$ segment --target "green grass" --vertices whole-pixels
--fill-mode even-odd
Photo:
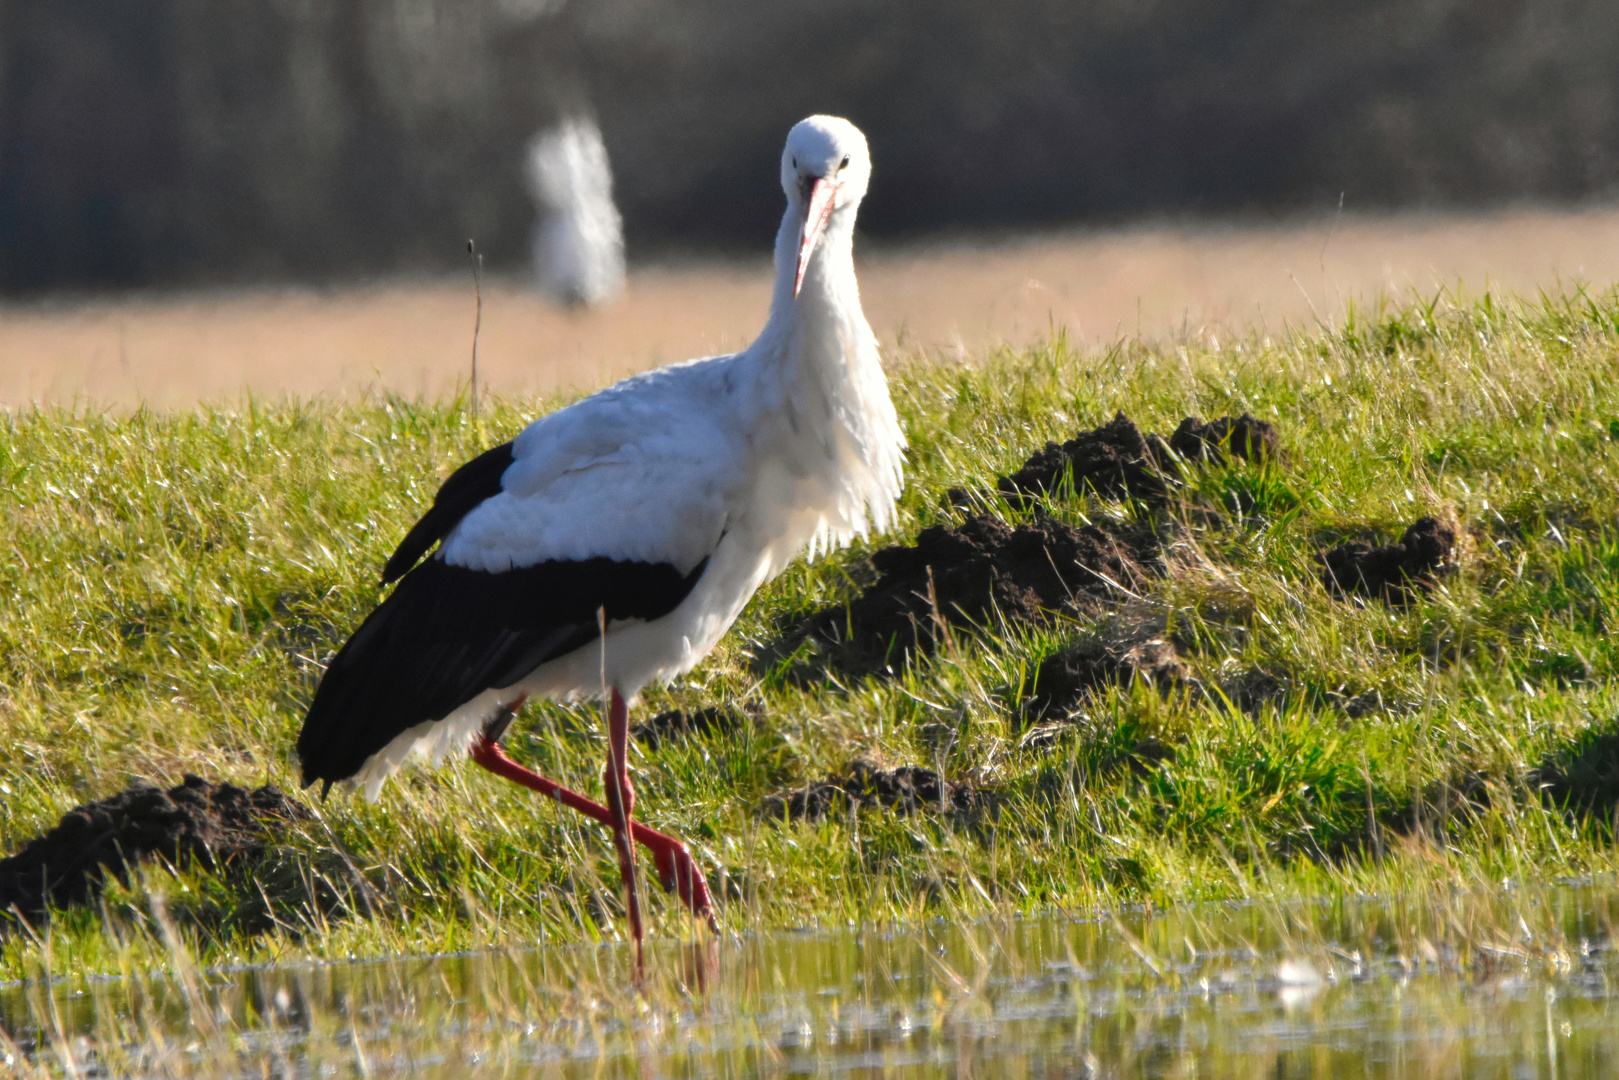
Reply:
[[[1569,876],[1610,880],[1616,866],[1607,733],[1619,733],[1612,624],[1619,619],[1619,294],[1561,299],[1436,299],[1347,313],[1340,329],[1202,346],[1075,351],[1064,343],[964,366],[902,361],[890,379],[912,447],[900,526],[873,544],[899,542],[941,519],[944,489],[990,482],[1042,445],[1125,412],[1146,431],[1170,432],[1183,416],[1252,413],[1280,426],[1287,463],[1202,470],[1167,516],[1181,524],[1171,571],[1124,614],[967,636],[892,678],[804,683],[767,658],[777,637],[804,614],[852,595],[866,547],[795,566],[760,594],[707,664],[641,707],[756,705],[751,727],[632,752],[639,815],[691,841],[721,896],[728,930],[1253,897],[1400,895],[1410,903]],[[357,404],[252,402],[175,414],[38,411],[0,417],[0,849],[12,851],[75,805],[140,781],[169,785],[185,774],[294,788],[293,739],[324,657],[378,600],[377,569],[451,468],[557,403],[498,401],[473,423],[461,404],[384,399]],[[614,861],[603,831],[465,763],[407,770],[374,805],[337,793],[258,864],[218,874],[149,870],[93,908],[58,913],[48,935],[0,933],[0,979],[138,971],[165,963],[172,950],[151,898],[160,893],[184,948],[202,965],[410,953],[622,936]],[[1018,704],[1039,661],[1072,637],[1125,617],[1157,620],[1188,645],[1186,659],[1204,684],[1262,671],[1289,691],[1251,715],[1218,696],[1116,688],[1094,698],[1075,722],[1025,739]],[[758,817],[766,794],[827,776],[853,759],[934,766],[995,789],[999,809],[979,821],[871,814],[783,826]],[[1315,554],[1342,536],[1393,538],[1425,513],[1455,521],[1463,538],[1459,571],[1407,610],[1335,601],[1320,586]],[[528,706],[507,743],[516,759],[585,791],[598,791],[605,744],[593,709]],[[1071,521],[1150,517],[1144,506],[1060,499],[1047,508]],[[653,887],[654,933],[693,935],[682,911]],[[1554,806],[1541,791],[1553,765],[1574,782],[1579,808]],[[1154,768],[1121,764],[1147,736],[1175,750]],[[1448,790],[1472,793],[1461,811],[1442,812]]]

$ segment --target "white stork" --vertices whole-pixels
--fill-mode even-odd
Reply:
[[[712,649],[757,589],[809,545],[813,554],[890,525],[901,486],[904,440],[881,367],[878,346],[860,305],[852,255],[855,217],[871,173],[866,140],[847,120],[815,115],[792,127],[779,172],[788,203],[775,246],[776,280],[768,322],[749,349],[638,375],[531,423],[515,440],[487,451],[453,472],[383,569],[383,583],[399,582],[332,659],[309,709],[297,744],[304,780],[362,786],[370,798],[413,752],[437,761],[468,748],[477,764],[590,815],[614,829],[632,934],[639,950],[642,928],[634,875],[634,840],[650,849],[662,884],[713,924],[712,904],[703,874],[681,842],[635,823],[627,761],[627,707],[647,685],[686,673]],[[497,744],[518,707],[530,694],[568,700],[604,694],[610,699],[604,806],[516,765]]]
[[[532,237],[532,257],[538,285],[556,300],[567,305],[595,305],[613,298],[622,290],[624,275],[624,248],[621,217],[613,200],[610,164],[599,128],[586,117],[573,117],[538,134],[528,146],[525,177],[540,217]]]

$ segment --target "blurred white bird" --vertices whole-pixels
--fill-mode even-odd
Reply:
[[[532,256],[539,286],[557,301],[571,306],[601,304],[620,293],[624,279],[624,248],[621,216],[613,201],[611,168],[599,128],[588,118],[573,117],[538,133],[528,145],[525,178],[540,216],[532,237]]]

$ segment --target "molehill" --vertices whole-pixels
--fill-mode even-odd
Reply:
[[[1323,585],[1333,594],[1348,599],[1377,599],[1399,606],[1407,604],[1419,594],[1430,592],[1451,562],[1456,545],[1456,534],[1452,527],[1431,516],[1412,523],[1397,542],[1377,547],[1361,542],[1344,543],[1320,555]]]
[[[762,810],[764,817],[817,820],[831,813],[852,811],[865,806],[881,807],[895,813],[911,814],[921,810],[941,810],[953,816],[972,816],[988,806],[989,794],[973,785],[952,783],[933,770],[912,766],[884,770],[861,760],[850,764],[842,774],[828,776],[825,780],[767,797]]]
[[[0,910],[37,924],[51,905],[62,907],[86,903],[99,893],[109,876],[127,884],[133,864],[161,860],[177,868],[195,863],[210,869],[260,857],[273,831],[313,817],[303,805],[270,785],[251,790],[229,784],[214,784],[188,773],[181,784],[166,791],[138,783],[115,795],[68,810],[55,827],[0,862]]]
[[[1104,500],[1135,498],[1152,505],[1164,505],[1191,464],[1223,464],[1230,456],[1259,463],[1284,459],[1276,427],[1246,414],[1205,423],[1194,416],[1184,419],[1172,436],[1146,435],[1122,412],[1109,422],[1062,443],[1049,442],[1012,475],[999,477],[994,493],[951,489],[946,502],[970,513],[961,526],[935,525],[923,530],[914,545],[889,546],[870,557],[879,578],[850,603],[825,609],[811,618],[806,632],[830,648],[829,662],[850,674],[877,673],[934,650],[948,627],[970,633],[988,627],[996,614],[1010,622],[1034,623],[1051,613],[1090,614],[1135,595],[1148,579],[1164,572],[1162,539],[1152,526],[1094,525],[1076,528],[1044,514],[1038,500],[1086,492]],[[970,512],[999,496],[1016,509],[1032,511],[1032,520],[1013,527],[988,514]]]

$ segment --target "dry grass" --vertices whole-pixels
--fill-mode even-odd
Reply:
[[[861,250],[862,295],[880,339],[907,352],[963,358],[1003,343],[1019,350],[1044,340],[1058,323],[1077,345],[1107,344],[1123,336],[1206,343],[1252,328],[1263,334],[1335,320],[1349,300],[1426,293],[1457,282],[1527,295],[1577,280],[1601,287],[1619,280],[1619,211],[1518,211],[1486,216],[1325,216],[1279,224],[1168,224],[887,248],[867,244]],[[234,398],[246,389],[261,398],[344,396],[379,388],[411,396],[444,396],[467,378],[474,303],[470,279],[456,279],[81,301],[0,307],[0,407],[34,402],[177,406]],[[768,299],[770,264],[757,260],[643,267],[632,274],[625,299],[598,312],[570,313],[554,308],[510,279],[487,287],[479,369],[486,387],[505,396],[589,389],[636,369],[742,347],[760,327]]]

